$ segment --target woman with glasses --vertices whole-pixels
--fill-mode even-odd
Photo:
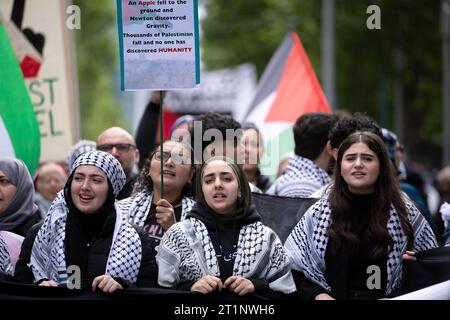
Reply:
[[[197,177],[196,190],[198,201],[185,219],[172,227],[164,236],[158,249],[157,257],[158,269],[158,284],[164,287],[210,294],[221,292],[221,295],[243,296],[254,293],[268,298],[277,296],[281,293],[290,294],[296,291],[287,255],[280,240],[272,230],[261,223],[261,218],[252,204],[249,184],[241,167],[228,158],[214,157],[203,164]]]
[[[159,146],[152,152],[147,160],[141,173],[134,194],[130,197],[120,201],[119,205],[123,211],[127,213],[129,222],[141,227],[149,234],[153,241],[155,247],[158,245],[165,231],[176,222],[183,220],[192,207],[195,202],[189,197],[193,194],[191,190],[194,171],[191,159],[191,150],[190,146],[174,141],[168,140],[163,143],[163,150],[162,154]],[[163,186],[161,183],[161,162],[163,162]]]

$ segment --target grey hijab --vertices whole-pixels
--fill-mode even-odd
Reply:
[[[6,207],[4,211],[0,213],[0,230],[12,230],[21,225],[37,210],[37,206],[33,203],[34,193],[34,188],[32,179],[28,170],[22,161],[14,158],[0,158],[0,169],[16,187],[16,193],[10,204]]]

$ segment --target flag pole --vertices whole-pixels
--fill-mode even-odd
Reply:
[[[164,196],[164,186],[163,169],[164,165],[163,146],[163,92],[164,91],[160,90],[160,120],[159,118],[160,126],[160,147],[161,157],[160,166],[161,182],[161,191],[160,189],[161,195],[161,200]]]

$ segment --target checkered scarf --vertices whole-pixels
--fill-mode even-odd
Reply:
[[[67,168],[68,168],[70,172],[72,168],[76,159],[81,155],[90,151],[92,151],[96,150],[96,143],[95,141],[85,140],[81,140],[77,143],[69,150],[68,155],[66,162],[67,164]]]
[[[331,288],[325,279],[325,254],[328,242],[328,229],[332,220],[332,213],[327,199],[319,199],[307,212],[301,219],[289,236],[285,243],[285,248],[291,261],[293,269],[303,272],[308,279],[330,292]],[[402,278],[402,255],[406,252],[407,238],[402,228],[399,217],[394,207],[392,205],[389,212],[389,217],[387,229],[393,241],[393,246],[389,251],[387,261],[387,285],[386,294],[389,294],[400,286]],[[410,200],[405,198],[405,203],[409,218],[411,224],[414,232],[414,242],[413,251],[418,252],[433,248],[437,246],[435,237],[431,228],[416,207],[412,204]]]
[[[125,184],[126,180],[125,174],[119,161],[114,157],[110,154],[102,151],[92,151],[85,153],[78,157],[72,167],[70,173],[72,175],[77,167],[84,165],[90,165],[95,166],[102,170],[106,175],[111,183],[113,188],[113,193],[116,198],[117,196]]]
[[[308,197],[317,190],[330,182],[330,178],[326,172],[309,159],[296,155],[294,155],[290,160],[285,173],[275,181],[267,192],[267,194],[289,197]]]
[[[195,218],[188,218],[182,222],[175,224],[165,234],[158,249],[157,259],[159,270],[158,280],[159,284],[165,287],[175,287],[178,282],[195,281],[206,275],[219,276],[220,273],[215,251],[206,227],[203,222]],[[233,269],[233,275],[239,275],[247,278],[254,277],[268,280],[270,289],[290,294],[296,290],[290,270],[288,258],[280,240],[270,228],[266,227],[259,221],[242,227],[239,234],[237,251]]]
[[[65,283],[68,277],[65,256],[66,221],[69,210],[62,190],[51,206],[42,226],[39,231],[33,245],[31,259],[31,265],[35,280],[48,279],[60,283]],[[112,244],[107,262],[105,274],[133,282],[136,282],[141,263],[142,249],[140,238],[137,232],[126,220],[126,216],[121,213],[119,208],[115,203],[116,218],[113,235]],[[101,151],[92,151],[79,156],[74,164],[71,174],[72,175],[76,168],[82,165],[92,165],[101,169],[107,176],[113,188],[113,192],[116,197],[125,182],[125,175],[118,160],[109,154]]]
[[[32,249],[31,262],[32,270],[36,281],[43,279],[53,280],[58,283],[65,283],[68,276],[65,255],[65,249],[64,242],[66,234],[65,232],[68,209],[64,200],[54,203],[38,233]],[[142,253],[141,241],[137,232],[126,220],[125,215],[122,214],[119,208],[115,204],[116,216],[115,225],[113,235],[112,244],[107,262],[105,274],[127,280],[135,283],[140,269]]]
[[[0,272],[6,273],[7,274],[11,274],[12,272],[12,267],[7,243],[0,237]]]
[[[147,190],[139,192],[128,198],[122,200],[117,203],[119,207],[127,216],[128,221],[134,225],[141,227],[143,227],[148,216],[152,202],[152,192]],[[182,197],[182,211],[180,221],[184,220],[188,212],[190,212],[192,208],[195,203],[195,201],[187,197]]]

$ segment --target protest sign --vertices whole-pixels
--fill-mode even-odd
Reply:
[[[198,5],[197,0],[164,0],[142,1],[117,0],[121,71],[121,84],[122,90],[161,90],[191,88],[195,87],[200,82],[198,32]]]
[[[0,13],[3,17],[5,30],[11,47],[20,67],[39,127],[37,137],[38,141],[34,140],[34,130],[29,126],[25,129],[5,124],[5,128],[13,142],[13,147],[10,155],[22,158],[27,164],[32,172],[38,162],[54,160],[60,161],[65,159],[70,148],[79,138],[77,86],[73,31],[66,22],[71,19],[70,10],[71,6],[68,0],[61,1],[47,0],[33,1],[1,0],[0,5]],[[40,157],[38,152],[33,152],[32,157],[39,158],[28,161],[19,149],[28,143],[39,146],[40,138]],[[11,123],[17,124],[24,121],[18,106],[10,105]],[[24,136],[24,142],[20,142],[15,136]]]

